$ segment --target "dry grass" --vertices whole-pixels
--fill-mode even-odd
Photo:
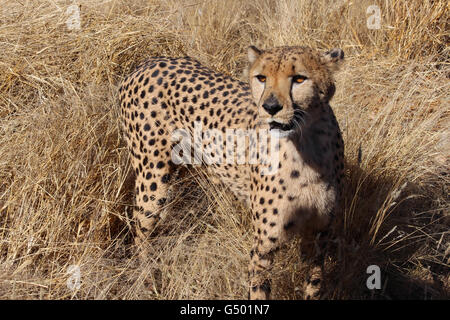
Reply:
[[[263,0],[252,3],[235,0],[161,1],[77,1],[81,6],[81,30],[68,30],[66,10],[72,1],[0,0],[0,299],[171,299],[246,298],[246,264],[251,243],[249,214],[227,192],[215,186],[198,169],[186,172],[174,188],[168,218],[159,227],[160,236],[152,240],[155,253],[146,264],[138,264],[132,248],[129,213],[132,202],[133,176],[118,126],[117,83],[134,67],[151,55],[192,55],[212,68],[242,78],[246,48],[250,43],[268,47],[275,45],[302,44],[320,48],[341,47],[346,52],[347,62],[337,78],[337,94],[332,102],[345,138],[348,182],[345,215],[337,222],[338,240],[330,245],[330,256],[327,262],[328,299],[396,299],[400,298],[447,299],[450,291],[449,182],[449,37],[447,1],[334,1]],[[297,239],[280,253],[275,270],[275,299],[296,299],[302,297],[300,286],[307,265],[299,260]],[[365,287],[366,269],[369,264],[380,265],[382,273],[383,290],[370,291]],[[366,26],[366,7],[377,2],[382,12],[381,30],[368,30]],[[79,265],[81,273],[81,289],[73,291],[67,287],[69,265]],[[149,291],[143,283],[146,278],[155,279]]]

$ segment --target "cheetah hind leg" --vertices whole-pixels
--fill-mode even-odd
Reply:
[[[135,222],[135,245],[139,254],[139,258],[141,262],[147,261],[150,256],[154,256],[154,248],[152,248],[149,241],[151,237],[155,236],[156,229],[159,223],[162,222],[167,212],[167,200],[170,195],[169,185],[171,173],[167,165],[160,168],[155,168],[151,170],[145,168],[142,176],[138,176],[136,180],[136,189],[135,208],[133,212],[133,218]]]

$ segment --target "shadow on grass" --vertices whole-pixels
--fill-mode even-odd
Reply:
[[[366,172],[357,165],[346,163],[346,169],[350,173],[345,194],[345,207],[344,214],[336,220],[334,225],[335,233],[334,241],[329,242],[327,248],[328,257],[325,269],[328,299],[449,299],[448,280],[449,270],[445,255],[446,245],[449,239],[448,230],[448,221],[445,221],[444,210],[440,208],[437,199],[446,195],[437,193],[432,185],[425,182],[421,186],[401,181],[396,177],[384,177]],[[381,289],[367,289],[366,281],[373,273],[367,273],[367,268],[371,265],[378,265],[381,271]],[[393,187],[401,183],[400,187]]]

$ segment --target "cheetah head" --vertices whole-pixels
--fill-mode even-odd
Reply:
[[[270,129],[279,129],[285,136],[301,126],[307,126],[310,120],[319,115],[321,103],[328,103],[335,91],[333,75],[343,60],[344,54],[341,49],[334,49],[325,53],[321,53],[313,49],[304,47],[280,47],[264,51],[252,46],[248,48],[248,57],[250,64],[248,76],[253,99],[258,108],[259,123],[266,123],[270,125]]]

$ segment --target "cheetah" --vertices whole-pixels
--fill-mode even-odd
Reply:
[[[335,92],[334,74],[339,68],[345,55],[340,48],[322,52],[308,47],[294,46],[277,47],[265,50],[250,46],[248,50],[248,83],[236,80],[226,75],[210,70],[192,58],[152,57],[121,82],[119,92],[122,129],[132,160],[132,165],[136,175],[134,217],[136,224],[135,245],[143,246],[161,217],[161,209],[166,201],[169,186],[173,183],[175,168],[181,164],[173,159],[173,149],[178,142],[171,135],[179,129],[192,134],[198,125],[203,129],[225,134],[229,130],[267,130],[269,139],[276,141],[274,149],[280,157],[276,167],[258,161],[238,164],[234,161],[217,161],[211,164],[200,157],[196,163],[204,165],[220,179],[236,196],[247,204],[252,216],[253,240],[248,269],[250,299],[270,299],[271,284],[270,273],[275,254],[285,242],[297,233],[302,237],[302,250],[315,262],[318,258],[316,235],[329,228],[331,218],[339,212],[343,184],[344,159],[344,146],[339,126],[329,103]],[[195,147],[204,147],[209,154],[226,152],[233,148],[219,149],[217,145],[237,146],[238,142],[219,136],[211,148],[211,137],[208,132],[194,142]],[[317,261],[305,286],[305,299],[320,299],[321,267]],[[246,137],[249,148],[258,139]],[[257,147],[256,158],[262,157],[263,148]],[[190,156],[189,151],[182,158]]]

